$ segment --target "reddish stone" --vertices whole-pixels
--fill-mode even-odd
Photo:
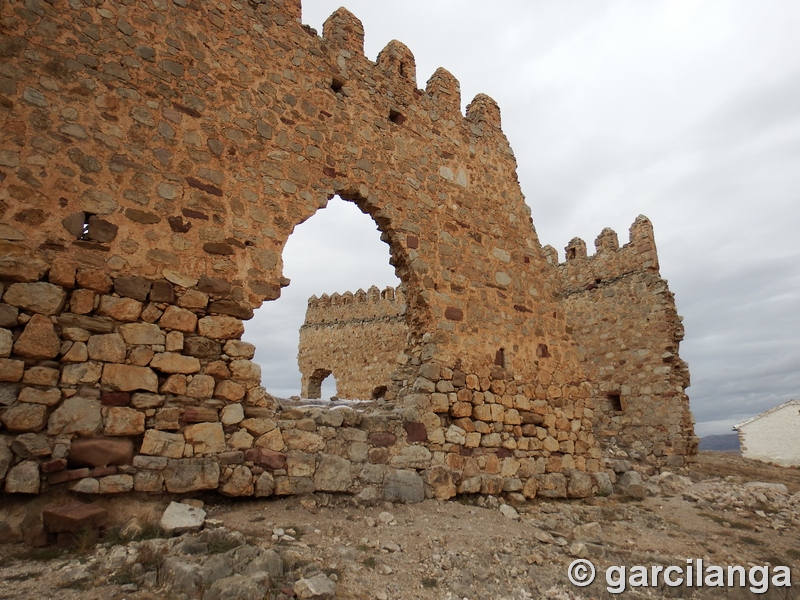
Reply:
[[[134,449],[133,443],[130,439],[111,438],[85,438],[74,440],[70,447],[68,458],[70,464],[94,467],[104,467],[110,465],[132,464]]]
[[[84,478],[90,476],[90,470],[87,468],[79,468],[81,469],[63,470],[55,473],[48,476],[48,483],[53,484],[57,484]]]
[[[219,418],[217,410],[212,408],[198,407],[188,407],[184,411],[182,419],[184,423],[193,423],[218,422]]]
[[[62,458],[63,459],[59,459],[43,463],[40,466],[41,471],[44,473],[54,473],[62,470],[67,467],[67,460]]]
[[[91,477],[96,478],[111,475],[115,475],[118,471],[117,466],[106,466],[104,467],[98,467],[91,470]]]
[[[107,516],[107,510],[96,506],[78,502],[74,502],[63,506],[44,509],[43,514],[43,522],[46,530],[52,533],[76,533],[81,531],[100,527],[104,524]]]
[[[460,309],[452,307],[448,307],[445,311],[445,318],[449,320],[458,321],[463,320],[463,311]]]
[[[368,441],[371,445],[381,447],[387,447],[392,446],[396,443],[397,439],[395,435],[391,433],[387,432],[377,432],[369,435]]]
[[[414,249],[418,248],[419,244],[419,239],[415,236],[409,235],[406,237],[407,247],[410,249]]]
[[[130,404],[131,396],[130,392],[108,392],[101,395],[101,404],[106,406],[125,407]]]
[[[244,456],[245,460],[250,461],[256,464],[271,470],[282,469],[286,467],[286,455],[281,453],[264,448],[253,448],[245,451]]]
[[[497,453],[496,453],[498,458],[507,458],[513,456],[513,454],[511,450],[506,448],[498,448]]]
[[[404,428],[407,434],[407,441],[411,443],[416,442],[423,442],[427,440],[427,431],[425,425],[420,422],[407,422],[404,423]]]

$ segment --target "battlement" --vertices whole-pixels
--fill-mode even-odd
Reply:
[[[565,261],[559,264],[557,252],[552,246],[544,246],[545,257],[549,263],[558,266],[562,280],[562,290],[579,290],[596,287],[603,282],[615,279],[629,273],[642,271],[658,274],[659,265],[652,223],[643,215],[639,215],[629,229],[629,242],[620,248],[617,232],[610,228],[604,228],[595,240],[595,254],[588,256],[586,242],[579,237],[573,238],[565,248]]]
[[[324,294],[318,298],[315,294],[309,298],[305,321],[303,327],[338,324],[357,321],[372,321],[378,319],[404,319],[406,311],[406,305],[405,294],[402,286],[394,287],[388,286],[382,291],[375,286],[371,286],[367,291],[360,289],[355,292]]]

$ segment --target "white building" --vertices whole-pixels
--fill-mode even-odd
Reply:
[[[738,431],[742,456],[784,466],[800,466],[800,401],[791,400],[732,427]]]

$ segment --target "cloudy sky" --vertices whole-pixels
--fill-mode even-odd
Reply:
[[[402,3],[368,0],[344,0],[365,25],[367,56],[373,59],[391,38],[404,42],[415,54],[420,89],[437,67],[444,66],[460,80],[464,106],[480,91],[491,95],[501,106],[504,130],[517,156],[520,181],[542,243],[562,249],[574,235],[590,244],[605,225],[616,229],[623,244],[635,216],[645,213],[654,223],[663,276],[668,279],[687,330],[680,354],[690,365],[693,385],[688,389],[699,435],[726,433],[731,425],[800,394],[800,36],[800,3],[792,0],[658,1],[407,0]],[[298,392],[297,335],[308,295],[396,282],[374,224],[350,204],[336,200],[294,231],[284,254],[286,276],[294,280],[279,301],[263,305],[246,333],[258,345],[266,389],[282,396]],[[342,0],[304,0],[303,21],[318,30]]]

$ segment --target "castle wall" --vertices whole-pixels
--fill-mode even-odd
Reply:
[[[568,329],[555,275],[539,242],[517,181],[515,159],[500,126],[500,110],[490,97],[478,94],[462,116],[458,81],[441,68],[418,90],[413,54],[399,42],[390,42],[374,62],[363,56],[363,26],[342,8],[326,21],[321,36],[301,24],[299,0],[269,0],[256,2],[33,0],[0,4],[0,324],[0,472],[7,493],[33,493],[65,484],[83,492],[218,490],[231,495],[308,492],[313,489],[390,495],[392,477],[424,478],[425,494],[448,497],[457,491],[581,496],[597,488],[600,452],[592,430],[592,389]],[[406,294],[408,340],[388,390],[395,402],[382,413],[339,421],[335,414],[285,413],[263,392],[250,346],[240,344],[243,323],[262,302],[275,299],[290,281],[283,276],[281,254],[290,232],[336,194],[357,204],[379,226]],[[320,473],[348,473],[345,484]]]
[[[684,330],[666,281],[660,277],[657,253],[651,223],[641,215],[630,228],[630,243],[620,248],[616,233],[609,229],[604,230],[595,241],[596,255],[587,256],[585,243],[576,237],[566,248],[567,260],[558,266],[565,309],[571,332],[581,354],[585,373],[592,386],[592,394],[595,401],[595,434],[609,457],[621,456],[620,451],[635,459],[646,459],[653,463],[683,464],[684,457],[695,453],[697,444],[685,389],[689,384],[688,366],[679,358],[678,349]]]
[[[302,375],[301,396],[305,398],[320,398],[320,383],[331,373],[336,379],[338,397],[350,399],[371,399],[379,397],[394,400],[394,393],[388,391],[392,383],[391,379],[408,344],[408,332],[405,297],[401,289],[387,288],[381,292],[374,286],[366,292],[359,290],[354,293],[309,298],[305,321],[300,330],[298,364]]]

